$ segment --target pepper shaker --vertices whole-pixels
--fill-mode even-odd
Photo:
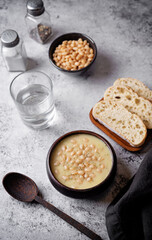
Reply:
[[[12,30],[13,29],[9,29],[5,31],[4,31],[1,36],[1,52],[6,66],[9,72],[10,71],[25,71],[26,69],[27,61],[27,57],[26,52],[23,41],[20,39],[16,31]]]
[[[27,5],[27,13],[25,17],[25,19],[28,31],[30,37],[36,41],[42,44],[46,43],[50,38],[52,35],[52,29],[50,21],[50,17],[49,13],[45,11],[44,4],[42,0],[28,0]]]

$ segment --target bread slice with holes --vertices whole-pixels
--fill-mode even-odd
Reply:
[[[117,101],[119,103],[117,104],[122,104],[125,108],[131,112],[136,114],[141,118],[148,129],[152,129],[152,103],[148,100],[142,97],[139,97],[130,87],[124,86],[112,86],[107,89],[104,95],[104,99],[107,100],[112,99]]]
[[[131,87],[134,91],[135,92],[140,96],[147,99],[152,102],[152,91],[144,84],[140,81],[136,79],[132,78],[121,78],[117,79],[114,83],[114,86],[121,86],[119,85],[127,86]]]
[[[94,118],[100,123],[104,125],[114,132],[122,138],[131,144],[132,146],[137,147],[141,146],[144,142],[146,138],[147,134],[147,130],[143,122],[138,115],[134,114],[130,112],[118,102],[114,100],[102,100],[96,104],[94,105],[92,113]]]

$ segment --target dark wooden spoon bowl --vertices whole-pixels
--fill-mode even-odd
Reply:
[[[11,196],[20,201],[27,202],[31,202],[36,199],[35,198],[38,193],[38,189],[34,181],[28,177],[24,175],[18,173],[12,172],[13,173],[9,173],[4,177],[3,181],[3,185],[5,189]]]

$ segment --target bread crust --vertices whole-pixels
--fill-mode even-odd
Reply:
[[[152,90],[149,89],[144,83],[137,79],[128,77],[129,78],[119,78],[115,81],[113,85],[116,86],[121,86],[119,85],[127,86],[131,87],[133,91],[137,93],[139,97],[140,96],[146,99],[147,99],[152,102]]]

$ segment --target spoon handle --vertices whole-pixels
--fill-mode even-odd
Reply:
[[[71,225],[77,229],[81,232],[83,233],[91,239],[94,240],[102,240],[101,237],[86,227],[74,219],[57,208],[40,197],[38,196],[36,196],[35,199],[38,203],[42,204],[43,206],[47,208],[61,218]]]

